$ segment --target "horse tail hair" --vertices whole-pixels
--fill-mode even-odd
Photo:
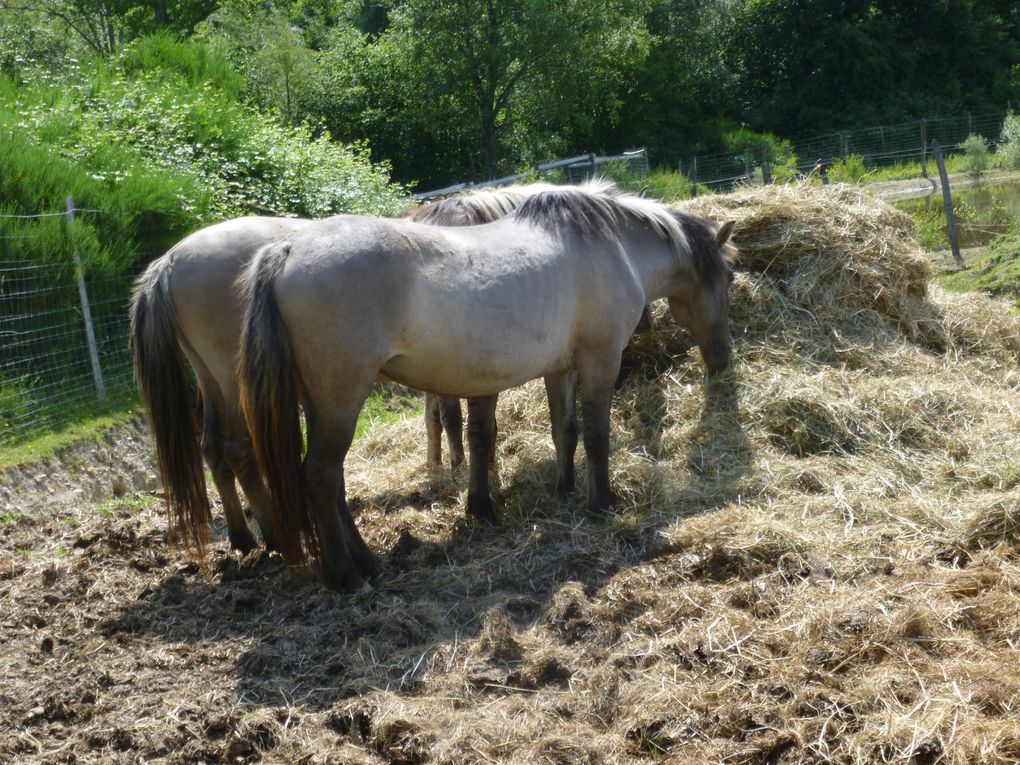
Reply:
[[[185,548],[193,550],[201,561],[210,538],[210,509],[199,439],[198,405],[185,358],[179,340],[179,326],[169,288],[169,279],[172,267],[172,253],[151,264],[136,282],[131,301],[131,339],[134,375],[145,405],[156,451],[158,470],[165,492],[171,545],[179,538]]]
[[[258,468],[266,483],[270,516],[280,551],[290,565],[302,565],[310,558],[316,562],[321,558],[321,545],[310,507],[302,462],[303,443],[299,407],[299,386],[291,344],[273,292],[274,281],[284,266],[290,251],[290,243],[284,242],[264,246],[245,270],[239,282],[245,301],[239,368],[242,408],[251,437]]]

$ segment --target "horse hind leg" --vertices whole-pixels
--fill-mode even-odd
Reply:
[[[350,514],[346,499],[343,471],[344,460],[352,442],[361,405],[371,388],[370,380],[357,406],[351,405],[349,401],[332,405],[309,407],[306,411],[308,426],[308,447],[303,466],[306,484],[321,551],[322,574],[329,587],[355,592],[366,587],[365,577],[374,575],[376,569],[374,559],[359,532]]]
[[[211,472],[214,483],[220,495],[226,519],[229,540],[232,548],[247,555],[257,544],[248,524],[236,489],[235,476],[226,454],[226,445],[220,416],[208,396],[203,396],[203,415],[204,423],[202,439],[202,451]]]
[[[440,400],[440,396],[430,393],[425,393],[425,419],[427,442],[427,463],[430,468],[439,469],[442,465],[442,416]]]
[[[279,549],[269,512],[268,499],[263,481],[258,473],[252,446],[247,434],[241,435],[233,429],[227,439],[225,451],[229,465],[236,476],[247,499],[267,549],[275,551]]]

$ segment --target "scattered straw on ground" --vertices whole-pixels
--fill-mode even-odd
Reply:
[[[348,459],[348,491],[385,569],[374,593],[353,599],[330,593],[263,554],[238,561],[220,541],[208,572],[166,553],[160,514],[119,505],[103,515],[79,507],[7,524],[0,533],[0,650],[4,658],[0,705],[0,759],[26,762],[605,763],[649,761],[684,763],[1013,763],[1020,760],[1020,556],[1017,545],[1020,468],[1020,325],[1005,305],[976,295],[950,295],[936,288],[907,218],[853,188],[778,187],[694,200],[688,210],[737,222],[744,259],[732,292],[736,363],[731,373],[705,384],[696,351],[659,311],[653,333],[634,339],[614,406],[612,470],[621,510],[606,521],[585,517],[582,497],[562,505],[550,492],[554,463],[541,382],[504,395],[499,408],[502,526],[490,529],[463,521],[463,484],[425,471],[422,424],[412,420],[373,428]]]

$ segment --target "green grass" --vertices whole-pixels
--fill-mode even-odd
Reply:
[[[395,422],[406,416],[417,416],[424,413],[424,404],[422,399],[412,397],[404,392],[399,388],[391,388],[384,386],[377,386],[373,392],[366,401],[359,416],[357,427],[355,433],[355,439],[359,438],[371,427],[377,424]]]
[[[111,428],[121,426],[140,415],[141,410],[138,402],[134,401],[131,406],[84,419],[66,427],[41,434],[31,439],[0,448],[0,469],[38,461],[64,448],[80,443],[94,441]],[[401,388],[378,385],[366,402],[359,417],[355,438],[360,437],[375,424],[399,421],[404,416],[420,416],[424,410],[422,399],[413,397]],[[207,482],[211,483],[211,477],[206,470]],[[10,522],[5,515],[0,522]],[[122,505],[126,500],[115,500]]]
[[[959,271],[945,275],[940,279],[945,287],[954,291],[983,291],[994,295],[1010,297],[1016,306],[1020,309],[1020,224],[1017,224],[1006,234],[997,238],[994,242],[968,259],[965,268]]]
[[[97,512],[107,517],[111,517],[120,511],[127,511],[137,513],[147,510],[155,506],[159,501],[156,497],[150,494],[138,493],[129,494],[109,500],[96,507]]]
[[[120,426],[138,415],[139,411],[136,404],[129,408],[105,413],[81,420],[58,430],[53,430],[39,435],[34,438],[0,448],[0,469],[38,461],[63,448],[85,441],[95,440],[103,433],[113,427]]]

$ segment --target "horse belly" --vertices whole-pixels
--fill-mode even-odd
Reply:
[[[529,380],[572,367],[572,355],[559,338],[550,337],[525,341],[510,337],[489,338],[484,342],[471,342],[472,338],[453,333],[416,343],[413,348],[390,359],[381,371],[385,376],[410,387],[450,396],[471,397],[491,395],[522,384]]]

